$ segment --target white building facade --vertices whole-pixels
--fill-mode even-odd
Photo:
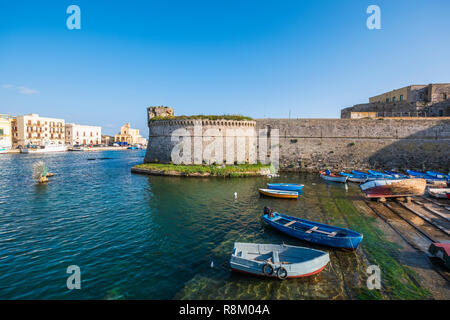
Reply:
[[[72,123],[68,123],[65,127],[65,137],[66,137],[65,141],[67,145],[91,145],[100,144],[102,139],[101,132],[101,127],[97,126],[80,125]]]
[[[37,114],[20,115],[16,117],[14,132],[15,136],[14,138],[16,146],[37,145],[44,145],[47,143],[52,142],[56,144],[65,145],[65,121],[62,119],[41,117]]]
[[[12,146],[12,122],[13,118],[11,116],[7,115],[0,114],[0,151],[3,149],[9,150]]]

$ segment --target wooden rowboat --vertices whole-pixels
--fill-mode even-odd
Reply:
[[[267,185],[268,189],[285,190],[290,191],[294,191],[301,192],[304,186],[305,185],[300,184],[286,183],[267,183]]]
[[[347,176],[343,176],[339,174],[332,173],[328,171],[320,171],[320,177],[325,180],[335,182],[346,183],[346,182],[348,178]]]
[[[372,198],[398,197],[411,196],[420,196],[424,194],[426,186],[426,179],[418,179],[412,178],[410,179],[400,179],[396,180],[388,179],[383,179],[371,181],[365,183],[360,186],[361,190],[365,193],[367,197]]]
[[[279,190],[271,189],[261,189],[260,187],[259,192],[261,194],[267,196],[279,198],[293,199],[297,199],[298,197],[298,192],[294,191]]]
[[[272,212],[270,208],[265,208],[265,212],[262,218],[264,222],[278,230],[291,236],[302,240],[328,246],[349,249],[356,249],[359,245],[363,238],[363,235],[357,232],[347,229],[333,226],[289,216],[276,212]]]
[[[286,245],[244,243],[235,243],[230,261],[231,270],[261,276],[272,277],[276,277],[280,279],[294,278],[310,276],[321,272],[326,266],[330,260],[328,252],[308,248]]]

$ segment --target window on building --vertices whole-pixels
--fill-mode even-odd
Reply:
[[[392,102],[396,102],[396,97],[393,97],[392,100]]]
[[[389,102],[390,101],[389,98],[386,98],[386,102]]]
[[[443,93],[443,100],[447,100],[447,93]]]
[[[443,111],[441,108],[439,111],[439,116],[442,117],[443,115]]]
[[[404,100],[404,96],[402,95],[400,95],[400,101],[403,101]]]

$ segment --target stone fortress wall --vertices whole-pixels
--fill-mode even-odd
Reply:
[[[155,117],[162,117],[173,116],[173,109],[166,107],[148,107],[149,140],[144,162],[174,163],[197,164],[212,164],[257,163],[255,133],[256,121],[219,120],[191,119],[151,120]],[[173,155],[181,155],[180,159],[175,159]]]
[[[427,119],[423,118],[397,119],[260,119],[253,121],[198,120],[165,120],[151,121],[155,111],[153,108],[149,113],[149,141],[145,162],[172,162],[171,155],[175,146],[180,143],[171,138],[175,130],[180,129],[199,143],[204,151],[211,147],[209,142],[230,129],[243,129],[244,134],[240,134],[233,141],[233,148],[227,148],[226,138],[223,144],[224,159],[226,159],[226,153],[232,151],[232,161],[226,161],[227,165],[236,162],[254,162],[255,154],[258,161],[265,163],[272,158],[271,149],[267,147],[267,141],[275,142],[279,149],[279,162],[281,170],[302,171],[315,171],[327,168],[337,170],[368,169],[421,169],[450,170],[450,119]],[[191,140],[192,144],[189,156],[193,163],[199,163],[195,156],[195,142]],[[203,163],[215,163],[215,156],[203,159]],[[238,155],[237,150],[245,143],[245,153]],[[201,123],[201,132],[195,132],[195,123]],[[259,139],[249,139],[253,135]],[[274,140],[274,133],[279,136]],[[260,156],[267,152],[266,156]]]
[[[328,168],[333,170],[374,169],[416,169],[443,170],[447,173],[450,169],[450,119],[388,119],[378,119],[257,119],[257,130],[270,128],[279,130],[280,160],[280,166],[283,170],[302,171],[315,171]]]

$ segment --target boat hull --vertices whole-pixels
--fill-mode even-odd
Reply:
[[[320,177],[323,179],[327,181],[343,183],[346,183],[348,178],[349,177],[343,176],[332,176],[320,173]]]
[[[236,243],[230,259],[230,266],[233,271],[259,276],[272,277],[277,277],[278,269],[282,267],[286,272],[287,279],[311,276],[317,274],[323,270],[330,261],[328,253],[320,250],[294,246],[284,245],[264,244]],[[263,267],[268,263],[273,271],[271,274],[264,274]],[[275,250],[280,258],[278,262],[273,259]],[[292,260],[291,263],[282,262],[288,259]],[[248,253],[253,252],[253,254]]]
[[[43,148],[29,149],[31,148],[24,148],[20,150],[21,153],[28,154],[48,153],[59,152],[63,152],[67,151],[67,147],[65,146],[51,146],[49,147],[47,146]]]
[[[435,198],[442,198],[446,199],[448,194],[450,193],[450,188],[428,188],[427,192],[428,192],[429,195]]]
[[[327,246],[353,250],[357,249],[363,239],[362,235],[354,231],[348,229],[337,227],[293,217],[278,213],[274,213],[273,219],[266,214],[262,217],[263,221],[272,227],[288,235],[301,240]],[[292,223],[289,225],[283,223],[276,217],[281,217],[282,221],[295,221],[309,228],[317,227],[319,230],[323,230],[328,233],[339,232],[344,232],[349,236],[343,237],[336,236],[332,237],[324,233],[311,232],[307,233],[308,229],[301,230],[300,228],[293,228]]]
[[[347,181],[353,182],[356,183],[363,183],[368,181],[368,180],[367,176],[358,175],[354,174],[344,173],[346,172],[340,172],[340,175],[345,176],[347,177]]]
[[[298,197],[298,192],[294,191],[277,190],[271,189],[258,189],[259,193],[265,196],[273,197],[277,198],[292,199],[297,199]]]
[[[409,179],[391,180],[381,179],[379,180],[370,181],[360,186],[362,191],[365,193],[366,197],[371,198],[397,197],[412,196],[420,196],[424,194],[426,186],[426,179]]]
[[[267,188],[269,189],[280,190],[291,191],[295,191],[299,192],[303,190],[304,185],[298,184],[293,184],[275,183],[267,183]]]

